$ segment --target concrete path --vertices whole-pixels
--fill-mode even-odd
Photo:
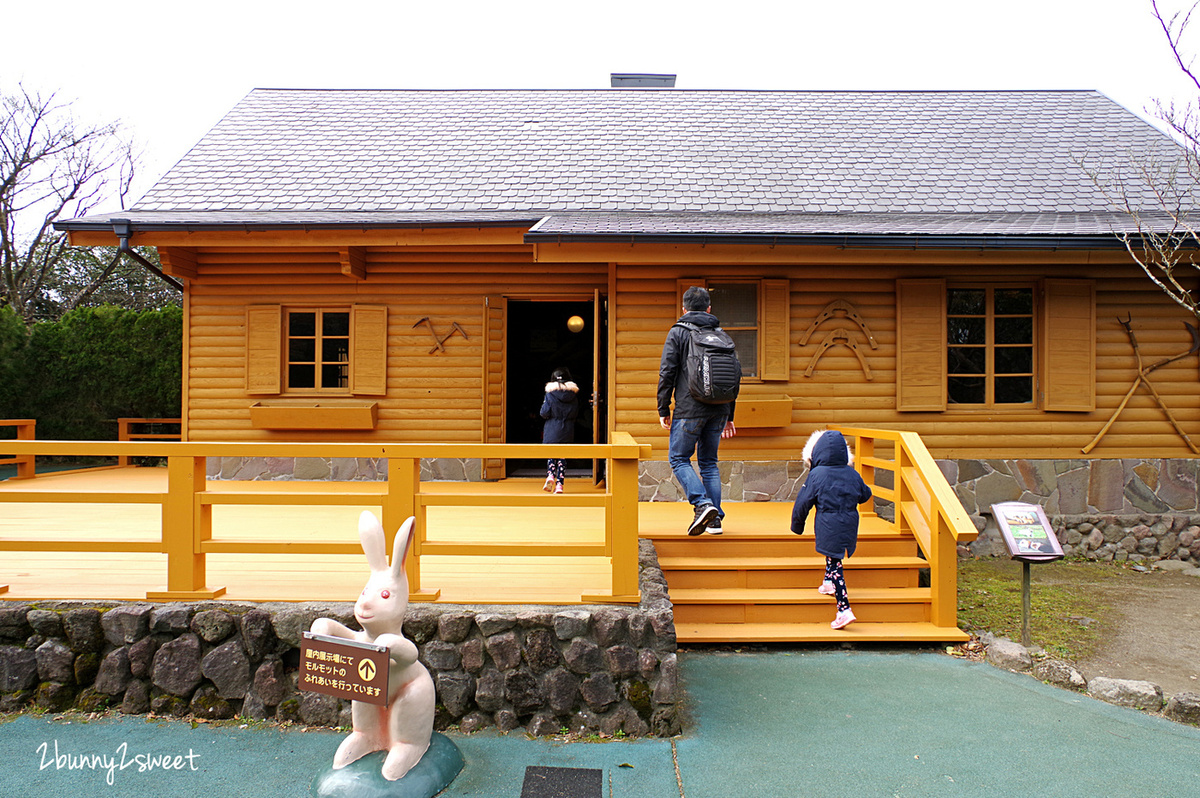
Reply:
[[[933,654],[796,650],[765,653],[686,653],[680,656],[693,722],[686,734],[675,740],[561,744],[509,734],[450,735],[466,758],[466,769],[443,795],[449,798],[519,798],[527,766],[600,769],[603,798],[677,798],[893,796],[920,798],[943,796],[1154,796],[1200,796],[1200,730],[1040,684],[1033,678]],[[249,796],[307,797],[309,781],[329,764],[341,734],[146,720],[143,716],[70,723],[27,714],[0,727],[0,795],[27,798],[129,796],[149,798]]]

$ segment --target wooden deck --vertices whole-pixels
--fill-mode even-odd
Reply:
[[[0,482],[0,491],[36,493],[78,491],[81,495],[101,491],[129,500],[120,504],[8,502],[0,505],[0,540],[69,538],[102,541],[125,541],[141,551],[4,551],[0,556],[0,584],[10,586],[2,600],[75,599],[145,601],[147,592],[163,589],[167,556],[159,551],[161,512],[157,497],[166,491],[165,468],[116,468],[39,476],[35,479]],[[358,550],[357,519],[363,509],[379,513],[383,482],[329,483],[329,490],[362,492],[362,505],[273,507],[241,504],[213,506],[213,541],[339,542],[355,549],[351,554],[208,554],[209,583],[226,587],[225,601],[348,601],[356,598],[367,576],[365,560]],[[450,556],[422,555],[422,587],[441,591],[439,603],[521,603],[578,604],[581,594],[603,594],[612,579],[604,558],[560,556]],[[515,540],[604,545],[603,509],[570,506],[571,497],[601,492],[586,482],[568,482],[561,507],[429,507],[429,543],[501,543]],[[683,530],[692,517],[687,503],[642,503],[640,514],[645,531]],[[482,483],[422,483],[425,492],[540,492],[541,479]],[[207,490],[233,494],[248,487],[247,482],[209,481]],[[253,490],[288,490],[290,482],[254,482]],[[775,505],[771,507],[782,520],[791,506]],[[764,509],[754,505],[754,517],[761,520]]]

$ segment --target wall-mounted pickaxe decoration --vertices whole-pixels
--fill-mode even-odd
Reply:
[[[1179,354],[1165,358],[1147,366],[1143,366],[1138,343],[1131,326],[1131,316],[1125,320],[1117,319],[1127,331],[1136,358],[1138,373],[1132,385],[1108,421],[1092,441],[1083,448],[1082,452],[1087,454],[1095,447],[1113,424],[1139,386],[1145,385],[1174,428],[1192,452],[1200,455],[1200,452],[1187,435],[1172,414],[1157,391],[1148,379],[1148,374],[1156,369],[1200,351],[1200,333],[1195,325],[1183,321],[1191,336],[1193,342],[1187,350]]]
[[[453,329],[445,336],[439,338],[428,316],[422,318],[412,325],[414,329],[422,324],[427,326],[434,342],[434,346],[429,350],[429,354],[445,351],[444,343],[456,333],[461,334],[464,339],[469,340],[469,336],[457,321],[452,323]]]
[[[825,321],[836,316],[839,312],[844,313],[846,318],[855,323],[862,331],[866,337],[869,344],[872,349],[878,348],[878,344],[868,326],[858,313],[854,305],[843,299],[838,299],[829,303],[810,325],[806,332],[800,338],[799,345],[803,346],[807,344],[810,337],[819,325]],[[838,329],[850,329],[842,327]]]
[[[806,377],[811,377],[818,361],[827,350],[836,345],[843,345],[851,349],[857,358],[867,380],[873,382],[873,375],[862,352],[851,335],[857,328],[842,325],[830,329],[822,340],[819,349],[813,355],[804,373]]]

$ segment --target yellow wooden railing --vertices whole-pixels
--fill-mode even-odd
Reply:
[[[92,493],[73,491],[25,490],[10,484],[0,491],[0,502],[158,504],[163,508],[160,541],[73,539],[0,539],[0,551],[164,552],[167,556],[166,590],[147,593],[150,600],[212,599],[224,594],[224,587],[207,585],[206,555],[221,553],[266,554],[355,554],[360,545],[343,541],[214,540],[211,509],[217,505],[380,505],[390,551],[395,532],[409,515],[416,518],[410,553],[405,561],[413,600],[435,601],[439,592],[422,586],[420,561],[423,554],[517,556],[573,555],[606,557],[611,560],[611,594],[581,597],[582,601],[633,602],[638,601],[638,463],[651,449],[619,431],[608,444],[494,444],[208,443],[39,441],[25,439],[0,443],[20,463],[36,455],[74,457],[147,457],[167,459],[166,492],[109,491]],[[439,542],[426,539],[426,510],[436,506],[543,507],[596,507],[604,509],[604,543],[488,542]],[[436,492],[424,490],[420,476],[421,458],[476,458],[544,459],[549,457],[607,460],[606,484],[603,492],[555,495],[535,491],[521,494],[490,493],[478,490],[447,491],[443,482]],[[341,482],[336,489],[305,490],[305,483],[275,481],[227,483],[206,480],[207,457],[346,458],[387,459],[387,482]]]
[[[957,627],[957,544],[972,541],[977,537],[977,530],[919,436],[913,432],[861,428],[839,425],[830,425],[854,441],[855,466],[876,497],[894,503],[893,526],[899,531],[912,534],[930,564],[931,620],[936,627]],[[877,455],[878,441],[890,442],[893,458],[889,460]],[[880,470],[892,473],[892,488],[882,487],[877,482],[877,474]],[[875,516],[874,504],[870,500],[860,507],[860,515]]]
[[[133,418],[123,417],[118,419],[118,441],[148,440],[164,440],[181,441],[181,432],[169,433],[153,433],[141,431],[141,427],[153,425],[170,425],[181,426],[182,418]],[[130,465],[130,457],[126,455],[118,456],[118,465],[125,466]]]
[[[33,478],[35,471],[35,459],[33,453],[24,455],[4,457],[0,455],[0,465],[6,465],[17,464],[17,478]],[[35,440],[36,419],[0,419],[0,427],[16,427],[16,438],[18,441]],[[0,451],[10,451],[4,448],[4,442],[0,440]]]

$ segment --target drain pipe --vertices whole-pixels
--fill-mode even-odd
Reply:
[[[130,221],[126,219],[112,219],[113,232],[118,238],[118,247],[114,262],[123,254],[127,255],[169,284],[181,292],[184,288],[183,284],[174,278],[165,274],[162,270],[132,249],[129,242],[132,234],[132,226]]]

